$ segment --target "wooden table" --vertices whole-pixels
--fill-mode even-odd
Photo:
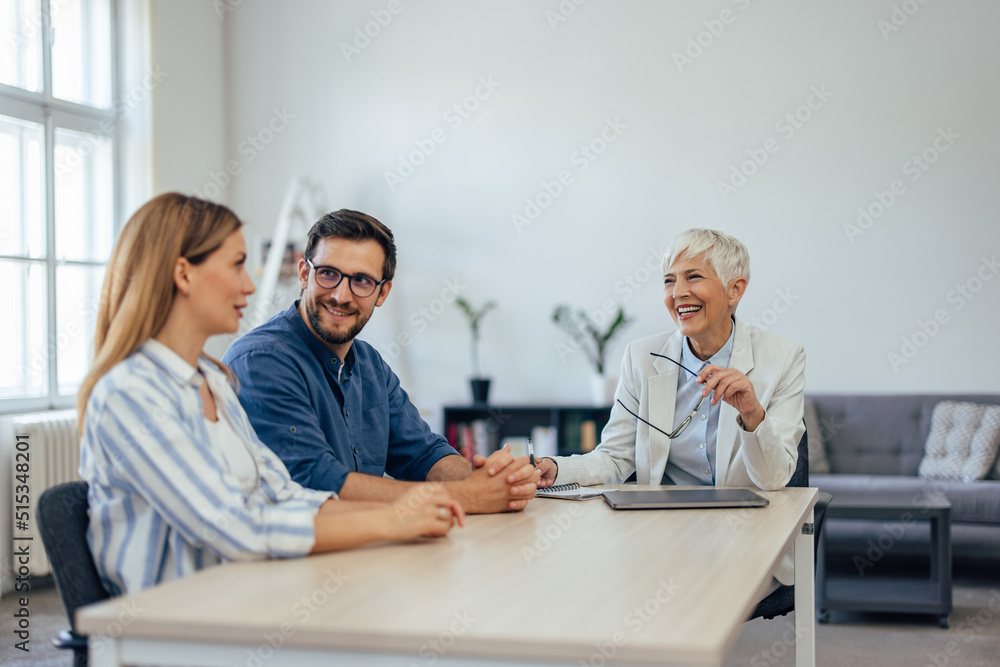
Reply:
[[[601,499],[581,502],[538,498],[522,513],[468,517],[465,529],[454,529],[447,538],[392,545],[382,544],[301,559],[227,564],[129,596],[91,606],[78,613],[78,630],[91,636],[91,667],[128,664],[271,667],[339,664],[350,665],[549,665],[720,665],[782,552],[795,540],[796,607],[810,612],[796,615],[796,665],[812,667],[815,661],[812,510],[818,491],[808,488],[762,493],[772,501],[766,508],[613,512]]]

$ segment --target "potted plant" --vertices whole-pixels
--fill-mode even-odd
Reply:
[[[595,405],[604,406],[612,403],[618,378],[614,376],[609,377],[605,376],[605,355],[608,344],[614,336],[624,329],[630,322],[622,307],[618,307],[617,312],[605,329],[582,309],[572,310],[568,305],[557,305],[553,313],[553,321],[561,328],[571,334],[571,350],[583,348],[587,356],[594,366],[595,375],[592,379],[591,386],[592,399]]]
[[[474,403],[483,405],[487,402],[490,383],[490,379],[482,376],[479,354],[480,322],[485,315],[497,305],[495,301],[489,301],[477,310],[464,297],[457,297],[456,302],[468,320],[471,331],[471,354],[473,375],[470,380]]]

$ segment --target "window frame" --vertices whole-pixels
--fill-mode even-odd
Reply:
[[[110,48],[111,104],[108,110],[54,98],[52,87],[53,37],[51,7],[52,0],[40,0],[42,68],[42,87],[38,92],[0,83],[0,115],[39,124],[43,129],[45,233],[45,258],[14,255],[0,255],[0,260],[28,265],[44,265],[46,278],[45,339],[47,391],[43,396],[0,398],[0,415],[31,410],[61,409],[75,406],[76,394],[60,395],[58,378],[59,362],[56,268],[62,266],[104,267],[108,261],[58,259],[56,253],[56,220],[55,213],[56,181],[55,142],[57,130],[69,130],[106,138],[111,142],[112,234],[117,239],[123,196],[121,123],[117,116],[121,77],[120,48],[123,36],[119,29],[120,19],[118,0],[108,0],[111,42]]]

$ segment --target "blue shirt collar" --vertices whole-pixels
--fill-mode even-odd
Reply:
[[[733,320],[733,326],[729,337],[725,344],[711,357],[707,361],[703,361],[696,356],[691,348],[689,338],[685,336],[682,341],[682,347],[680,363],[687,368],[697,373],[705,364],[712,364],[725,368],[729,367],[731,359],[734,344],[736,327]],[[685,379],[689,379],[689,374],[681,368],[678,372],[684,374]]]

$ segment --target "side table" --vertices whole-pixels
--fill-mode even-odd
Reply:
[[[952,610],[952,579],[950,526],[951,504],[944,498],[932,499],[921,497],[914,503],[896,497],[876,494],[857,494],[849,496],[834,497],[827,510],[826,520],[841,518],[883,521],[883,529],[874,543],[868,542],[879,558],[889,551],[904,526],[923,521],[930,523],[930,577],[904,575],[897,571],[891,572],[870,559],[866,552],[854,553],[850,569],[832,568],[828,562],[826,531],[821,535],[817,558],[817,591],[818,621],[828,623],[830,610],[931,614],[938,615],[941,628],[948,628],[948,617]]]

